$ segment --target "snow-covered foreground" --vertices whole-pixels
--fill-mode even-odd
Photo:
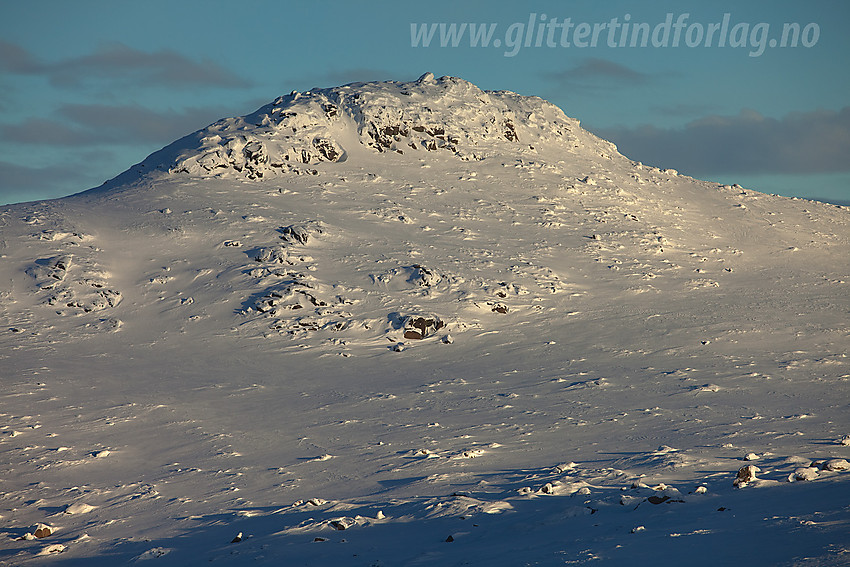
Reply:
[[[719,565],[842,565],[850,561],[850,362],[846,355],[850,342],[850,209],[703,182],[632,162],[542,100],[482,91],[463,80],[425,76],[416,83],[363,84],[285,96],[248,117],[226,120],[177,142],[97,190],[58,200],[0,209],[0,564],[115,565],[142,561],[154,565]]]

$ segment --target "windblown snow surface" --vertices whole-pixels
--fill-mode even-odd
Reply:
[[[486,92],[463,80],[427,74],[413,83],[362,83],[283,96],[246,117],[225,119],[174,143],[100,188],[62,199],[0,208],[0,565],[349,565],[353,566],[560,565],[844,565],[850,563],[850,301],[850,209],[700,181],[631,161],[545,101],[508,92]]]

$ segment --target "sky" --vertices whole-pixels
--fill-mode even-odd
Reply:
[[[549,99],[588,129],[617,144],[622,153],[635,160],[699,177],[771,193],[850,204],[850,3],[841,0],[773,1],[585,1],[473,2],[434,0],[428,2],[329,0],[323,2],[144,0],[0,0],[0,204],[59,197],[100,185],[169,143],[226,116],[246,115],[282,94],[361,81],[414,80],[424,72],[461,77],[487,90],[508,90]]]

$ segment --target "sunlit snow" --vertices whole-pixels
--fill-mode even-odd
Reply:
[[[225,119],[173,143],[99,188],[67,198],[3,207],[0,216],[0,565],[122,565],[139,561],[152,565],[838,565],[850,558],[850,300],[850,209],[706,182],[636,163],[542,99],[481,90],[464,80],[427,74],[413,83],[362,83],[286,95],[244,117]]]

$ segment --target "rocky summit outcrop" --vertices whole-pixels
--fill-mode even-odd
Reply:
[[[613,145],[581,129],[578,121],[568,117],[556,106],[538,97],[523,96],[509,91],[485,91],[460,78],[446,76],[437,79],[429,72],[412,82],[353,83],[339,87],[289,93],[246,116],[222,119],[165,147],[131,169],[134,175],[148,175],[154,172],[193,176],[258,179],[290,174],[319,174],[316,164],[346,161],[357,153],[391,153],[420,155],[427,152],[447,152],[462,160],[478,161],[501,151],[547,147],[571,151],[589,144],[602,148],[602,152],[617,152]]]

